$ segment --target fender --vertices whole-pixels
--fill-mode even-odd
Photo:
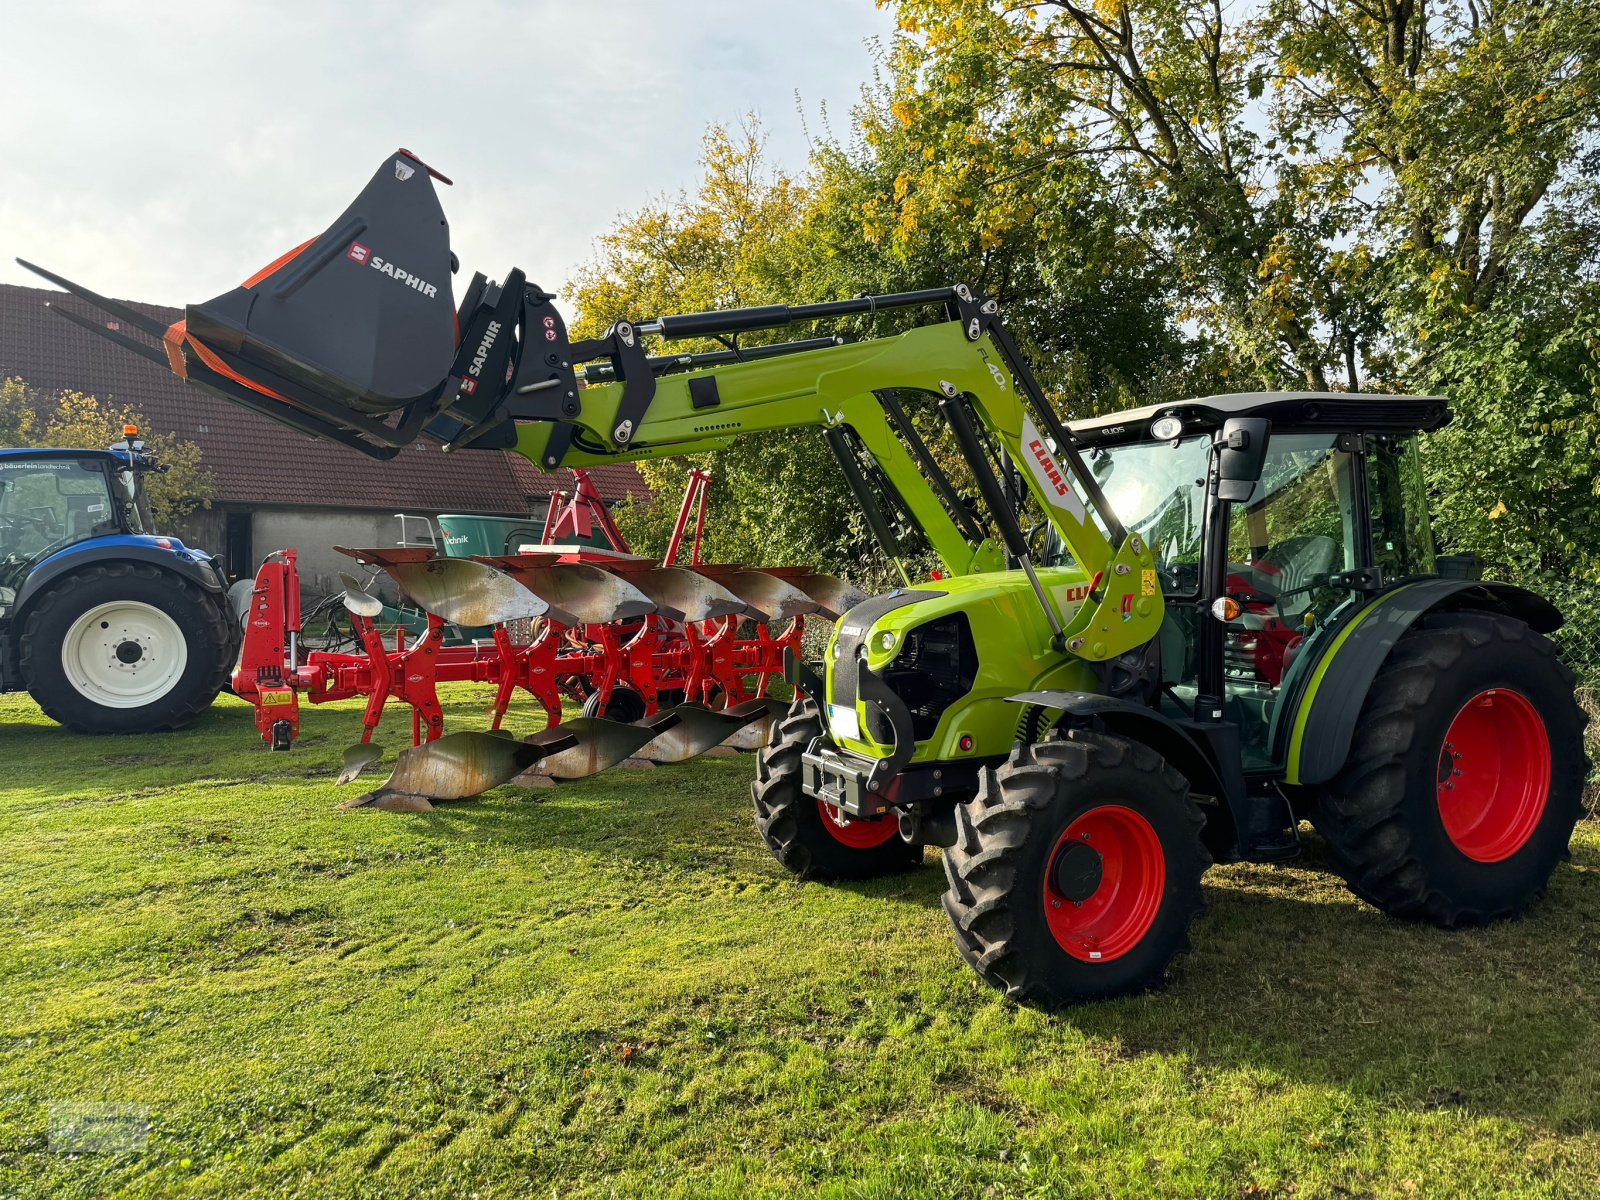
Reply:
[[[1481,611],[1512,616],[1541,633],[1552,633],[1564,623],[1561,613],[1545,599],[1514,585],[1484,581],[1434,578],[1401,584],[1379,595],[1353,614],[1298,675],[1299,679],[1274,714],[1269,739],[1275,757],[1285,762],[1285,782],[1294,785],[1316,785],[1331,779],[1345,762],[1359,715],[1375,677],[1396,643],[1422,616],[1435,611]]]
[[[1231,782],[1229,776],[1239,774],[1220,767],[1202,743],[1183,724],[1153,708],[1135,702],[1089,692],[1044,690],[1021,693],[1007,698],[1010,702],[1060,710],[1069,716],[1097,718],[1114,732],[1141,742],[1160,752],[1171,764],[1188,778],[1194,791],[1217,798],[1220,803],[1229,804],[1243,792],[1242,777]]]
[[[177,539],[134,535],[95,538],[66,547],[37,564],[18,593],[13,611],[13,624],[20,629],[30,603],[56,580],[75,570],[102,563],[124,561],[147,563],[180,576],[219,596],[225,591],[224,580],[212,557],[185,547]]]

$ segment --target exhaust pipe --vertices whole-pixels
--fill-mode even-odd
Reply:
[[[956,845],[957,835],[954,805],[947,805],[931,812],[925,811],[918,805],[901,811],[899,815],[899,834],[904,841],[913,845],[930,845],[946,848]]]

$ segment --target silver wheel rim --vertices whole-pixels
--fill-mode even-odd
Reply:
[[[62,644],[62,665],[68,681],[82,697],[106,708],[127,709],[140,708],[164,698],[175,688],[187,665],[187,641],[178,624],[166,613],[151,605],[134,601],[115,601],[95,606],[81,615],[70,627]]]

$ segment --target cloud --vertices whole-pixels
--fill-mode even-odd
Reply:
[[[175,304],[212,296],[331,222],[390,150],[405,145],[458,182],[443,194],[462,268],[498,276],[515,264],[549,288],[560,285],[618,213],[695,181],[698,144],[706,126],[758,110],[768,125],[775,160],[799,168],[807,154],[795,93],[813,117],[821,106],[845,112],[873,67],[866,39],[886,33],[892,22],[868,0],[682,0],[670,4],[640,0],[468,0],[345,0],[339,4],[224,0],[172,9],[121,0],[0,5],[0,41],[9,51],[0,82],[0,282],[38,282],[10,260],[20,254],[111,295]]]

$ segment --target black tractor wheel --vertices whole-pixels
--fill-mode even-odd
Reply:
[[[30,607],[19,645],[19,663],[24,685],[47,716],[78,733],[125,734],[168,731],[186,726],[207,709],[228,681],[238,638],[224,603],[187,580],[151,565],[114,561],[86,567],[53,583]]]
[[[861,880],[902,872],[918,866],[923,858],[923,847],[909,844],[899,837],[898,821],[892,814],[866,820],[849,819],[830,805],[804,794],[801,788],[801,754],[822,731],[820,712],[815,701],[798,699],[780,721],[774,723],[768,746],[757,754],[757,777],[751,788],[758,832],[777,860],[800,879]]]
[[[631,687],[619,685],[613,688],[603,710],[599,705],[600,693],[596,691],[588,696],[582,707],[582,715],[591,717],[598,716],[624,723],[633,723],[644,718],[647,709],[643,696]]]
[[[963,958],[987,981],[1015,1001],[1049,1009],[1161,987],[1175,958],[1188,949],[1190,925],[1203,909],[1201,877],[1212,862],[1199,837],[1204,817],[1188,795],[1187,781],[1149,747],[1107,734],[1074,730],[1063,740],[1017,746],[1006,763],[984,772],[976,798],[956,808],[957,842],[944,853],[948,888],[943,899]]]
[[[1583,813],[1582,791],[1589,767],[1582,740],[1586,717],[1574,698],[1575,678],[1557,659],[1551,642],[1518,620],[1489,614],[1461,613],[1429,617],[1399,640],[1367,694],[1343,770],[1322,790],[1310,819],[1328,843],[1330,861],[1357,895],[1391,915],[1445,926],[1476,925],[1518,914],[1541,896]]]

